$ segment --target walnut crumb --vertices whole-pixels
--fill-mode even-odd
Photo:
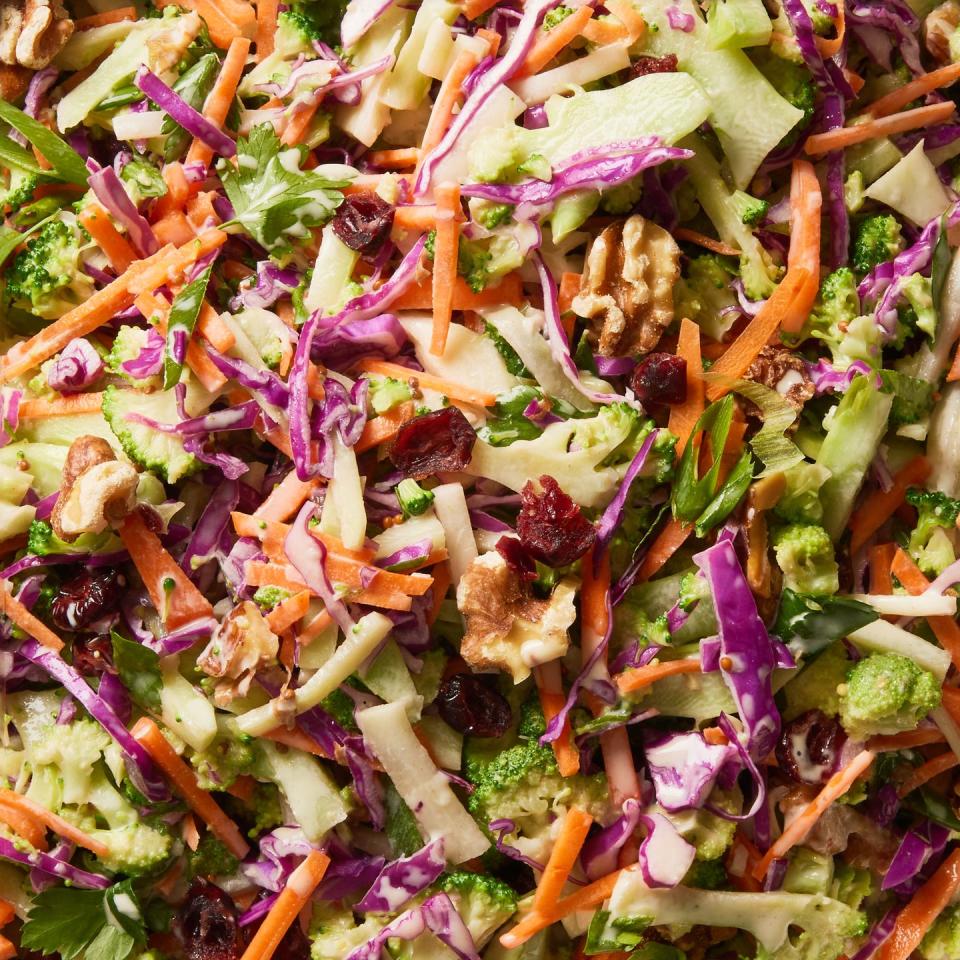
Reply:
[[[74,22],[60,0],[4,0],[0,6],[0,61],[9,66],[19,66],[33,70],[46,68],[65,45],[74,32]]]
[[[926,18],[924,24],[924,35],[926,48],[938,63],[946,65],[952,62],[950,47],[950,40],[960,24],[960,4],[954,0],[949,0],[935,8]]]

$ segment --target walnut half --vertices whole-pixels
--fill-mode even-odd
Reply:
[[[572,307],[577,314],[592,321],[591,332],[599,353],[604,356],[642,356],[654,349],[674,317],[673,288],[680,275],[679,248],[669,232],[640,216],[633,216],[625,221],[605,228],[595,240],[588,254],[578,296],[573,300]]]
[[[60,493],[51,515],[51,525],[56,535],[67,542],[72,542],[83,533],[99,533],[118,523],[135,508],[139,475],[131,465],[117,460],[110,445],[101,438],[93,436],[80,436],[73,441],[66,456]]]
[[[950,0],[938,6],[927,15],[924,25],[925,46],[938,63],[945,65],[951,63],[950,40],[960,24],[960,4],[954,0]]]
[[[461,644],[461,655],[471,667],[479,671],[504,671],[510,673],[517,684],[529,677],[533,667],[557,659],[566,653],[569,643],[568,631],[575,619],[574,599],[577,581],[567,577],[557,585],[549,599],[535,598],[499,553],[492,551],[475,559],[462,577],[457,590],[458,607],[466,619],[466,632]]]
[[[74,32],[74,22],[60,0],[1,0],[0,5],[0,61],[11,66],[19,65],[36,71],[47,67],[65,45]]]

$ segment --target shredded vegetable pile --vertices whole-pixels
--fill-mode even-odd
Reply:
[[[960,264],[960,3],[907,0],[161,0],[132,8],[111,0],[6,0],[0,17],[0,957],[95,960],[956,960],[960,955]]]

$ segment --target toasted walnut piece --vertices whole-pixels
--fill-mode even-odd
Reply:
[[[960,25],[960,4],[954,0],[949,0],[934,9],[925,19],[924,28],[925,45],[927,49],[937,62],[948,65],[952,59],[950,51],[950,39]]]
[[[199,15],[195,11],[176,18],[169,28],[151,38],[148,42],[149,62],[153,71],[159,74],[178,66],[187,48],[199,33],[202,25]]]
[[[815,393],[815,387],[807,371],[803,359],[785,348],[776,346],[764,346],[745,374],[743,378],[756,382],[776,391],[799,411]],[[745,412],[750,416],[760,417],[760,411],[756,406],[748,401],[744,401]]]
[[[492,551],[474,559],[461,579],[457,592],[458,606],[466,621],[466,632],[461,644],[461,655],[471,667],[479,671],[499,670],[510,673],[517,684],[529,677],[532,667],[557,659],[565,654],[569,644],[568,631],[575,619],[574,601],[576,581],[568,577],[558,584],[549,600],[535,598],[499,553]]]
[[[226,708],[235,698],[246,695],[258,670],[276,662],[279,646],[278,637],[271,631],[257,604],[245,600],[229,613],[214,632],[208,645],[197,660],[198,667],[209,676],[218,680],[214,687],[214,701],[217,706]]]
[[[91,436],[80,436],[71,444],[65,460],[60,494],[51,515],[51,526],[59,538],[71,542],[83,533],[99,533],[118,523],[136,508],[136,491],[140,476],[131,465],[117,460],[110,445],[102,438]]]
[[[18,66],[12,66],[0,62],[0,99],[9,102],[19,101],[27,91],[32,73],[26,68]]]
[[[0,5],[0,61],[7,65],[13,66],[17,65],[16,52],[17,42],[20,35],[23,23],[24,5],[23,0],[4,0]]]
[[[6,0],[0,13],[0,56],[6,64],[17,64],[35,70],[46,68],[74,33],[74,23],[68,12],[59,0],[22,0],[12,3]]]
[[[596,238],[589,252],[581,281],[580,292],[571,305],[576,313],[593,321],[590,334],[602,356],[637,356],[650,353],[674,318],[673,289],[680,275],[679,248],[668,231],[640,216],[633,216],[623,222],[609,226]]]

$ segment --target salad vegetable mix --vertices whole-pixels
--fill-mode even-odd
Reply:
[[[137,0],[0,0],[0,959],[130,960],[958,960],[960,953],[960,148],[960,3],[926,0]]]

